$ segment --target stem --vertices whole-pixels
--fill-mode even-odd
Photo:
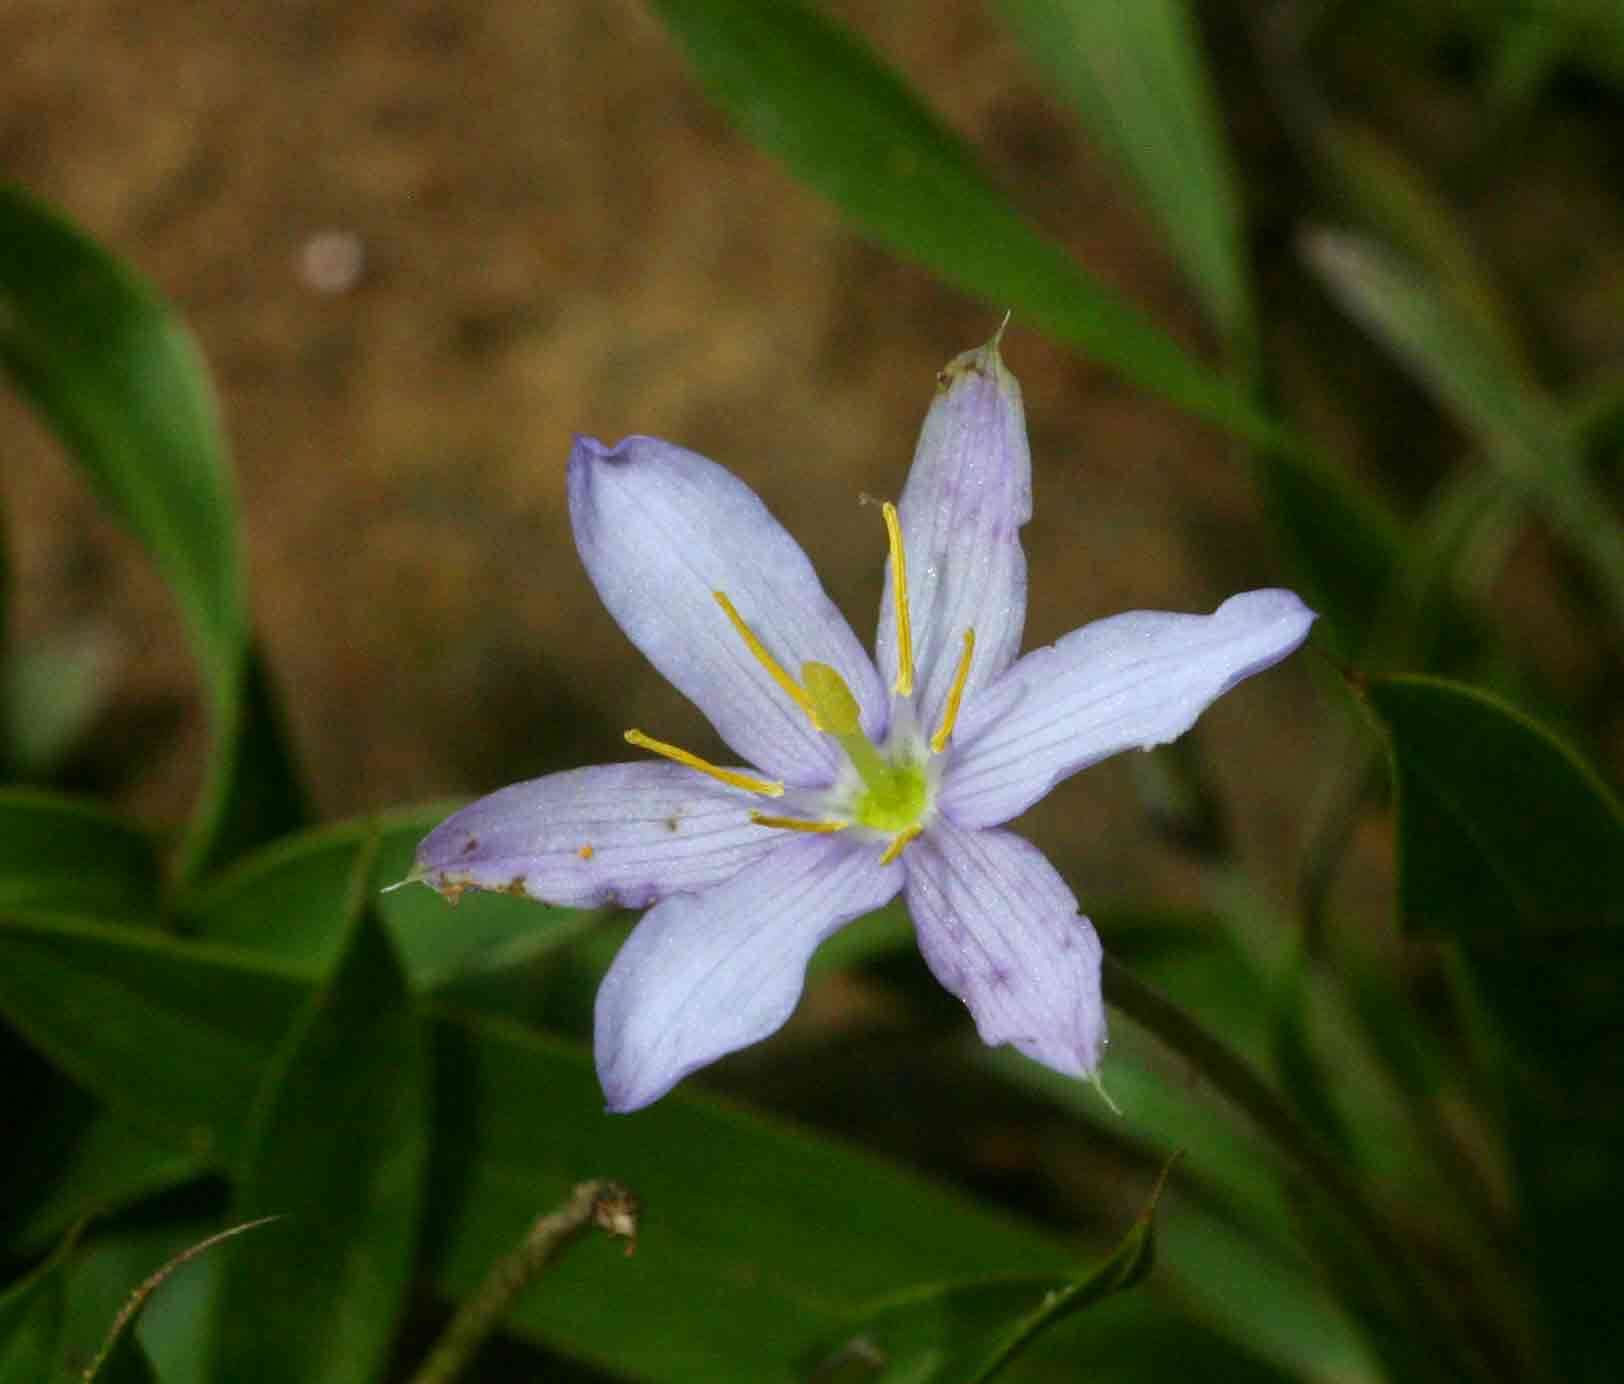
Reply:
[[[628,1240],[627,1255],[634,1249],[640,1203],[636,1195],[620,1183],[600,1178],[578,1184],[562,1206],[538,1219],[518,1246],[494,1265],[477,1291],[463,1303],[410,1384],[450,1384],[469,1364],[483,1343],[494,1331],[519,1295],[589,1223],[596,1223],[608,1233]]]

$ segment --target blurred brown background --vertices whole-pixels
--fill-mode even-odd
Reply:
[[[997,308],[972,303],[847,230],[825,204],[736,136],[695,85],[670,38],[639,4],[9,3],[1,14],[0,165],[150,275],[194,326],[216,377],[240,486],[257,623],[324,815],[340,815],[452,791],[479,791],[554,768],[628,757],[618,733],[630,724],[699,749],[710,743],[698,717],[649,671],[602,611],[575,558],[563,505],[563,468],[572,431],[666,435],[732,466],[810,550],[834,597],[866,640],[879,599],[884,534],[858,493],[896,494],[936,370],[992,332]],[[1135,606],[1207,610],[1231,591],[1289,580],[1255,510],[1243,463],[1220,437],[1013,324],[1005,353],[1027,392],[1038,514],[1026,534],[1032,569],[1029,647],[1089,619]],[[196,783],[201,718],[178,622],[162,585],[68,469],[55,445],[11,399],[0,400],[16,630],[24,639],[88,627],[107,639],[115,710],[104,720],[94,772],[132,808],[178,820]],[[827,5],[903,70],[981,152],[990,172],[1092,269],[1210,356],[1192,300],[1122,186],[980,3]],[[1199,738],[1245,854],[1288,889],[1329,719],[1312,688],[1310,659],[1291,662],[1221,703]],[[1054,853],[1086,904],[1115,897],[1191,902],[1203,886],[1194,865],[1145,824],[1132,757],[1088,772],[1024,825]],[[1250,169],[1281,158],[1231,15],[1211,26],[1225,100]],[[1315,427],[1356,431],[1373,390],[1388,448],[1406,408],[1436,435],[1417,397],[1375,387],[1339,398],[1309,378],[1286,380]],[[1450,97],[1392,77],[1376,103],[1444,158]],[[1266,287],[1293,273],[1289,198],[1255,211],[1272,240],[1260,249]],[[1602,326],[1575,287],[1545,325],[1583,346]],[[1331,325],[1322,306],[1275,343],[1287,364]],[[1363,360],[1359,341],[1335,339],[1331,353]],[[1488,196],[1480,222],[1505,242]]]

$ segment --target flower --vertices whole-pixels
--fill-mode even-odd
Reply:
[[[664,441],[635,435],[612,447],[578,437],[568,467],[570,517],[583,563],[609,611],[652,664],[699,708],[748,767],[717,766],[635,730],[625,736],[660,759],[567,771],[500,790],[449,818],[420,844],[415,874],[453,900],[465,889],[500,889],[557,905],[648,908],[602,981],[595,1008],[596,1065],[611,1111],[632,1111],[658,1099],[691,1071],[775,1033],[796,1006],[811,953],[838,928],[904,894],[924,959],[938,980],[967,1005],[986,1044],[1009,1044],[1062,1074],[1093,1075],[1105,1041],[1098,939],[1067,884],[1037,848],[1002,827],[1065,777],[1118,751],[1174,740],[1227,688],[1284,658],[1304,640],[1315,616],[1290,591],[1259,590],[1229,598],[1210,616],[1137,611],[1094,622],[1020,658],[1027,571],[1018,531],[1030,516],[1030,464],[1020,392],[994,340],[943,369],[900,503],[882,508],[891,547],[874,662],[824,592],[805,554],[748,487],[714,462]]]

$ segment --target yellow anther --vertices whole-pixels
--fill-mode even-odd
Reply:
[[[975,638],[973,629],[966,629],[964,636],[964,648],[950,688],[940,724],[930,741],[931,748],[934,753],[941,753],[947,746],[956,722],[973,655]]]
[[[923,827],[917,824],[907,828],[893,838],[880,858],[880,865],[887,865],[895,861],[906,847],[922,833]]]
[[[796,683],[773,657],[739,614],[731,601],[723,591],[716,590],[713,595],[738,634],[751,652],[780,687],[807,715],[814,728],[818,728],[818,721],[812,702],[805,691]]]
[[[756,778],[716,766],[676,746],[653,739],[639,730],[631,729],[624,732],[624,738],[628,743],[647,750],[745,791],[768,797],[781,797],[784,792],[784,783]]]
[[[835,669],[823,663],[809,662],[802,666],[802,683],[814,713],[814,727],[837,737],[854,735],[860,732],[860,709],[854,695]]]
[[[774,816],[752,811],[750,818],[754,824],[766,827],[817,834],[829,834],[846,829],[850,824],[842,820],[812,820]]]
[[[894,690],[898,695],[907,696],[913,692],[914,667],[908,599],[906,558],[898,512],[894,503],[886,501],[882,510],[888,533],[890,563],[892,570],[898,665]]]

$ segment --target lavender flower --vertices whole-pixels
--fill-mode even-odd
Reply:
[[[1020,392],[994,341],[952,361],[941,374],[900,503],[882,507],[891,549],[874,662],[824,592],[806,556],[749,488],[715,463],[659,439],[633,436],[612,447],[578,438],[567,471],[571,516],[580,555],[608,610],[664,677],[691,699],[748,767],[720,767],[634,730],[625,738],[660,759],[562,772],[501,790],[449,818],[420,844],[415,874],[453,900],[465,889],[506,890],[560,906],[649,908],[606,974],[596,1001],[596,1062],[611,1111],[631,1111],[655,1101],[691,1071],[776,1032],[796,1007],[810,955],[833,931],[904,893],[926,964],[969,1008],[986,1044],[1008,1043],[1063,1074],[1093,1075],[1105,1041],[1098,938],[1067,885],[1036,847],[1001,827],[1072,773],[1126,748],[1149,748],[1180,736],[1218,695],[1296,649],[1315,618],[1291,592],[1265,589],[1233,597],[1208,616],[1135,611],[1095,622],[1020,658],[1027,571],[1018,531],[1030,516],[1030,464]]]

